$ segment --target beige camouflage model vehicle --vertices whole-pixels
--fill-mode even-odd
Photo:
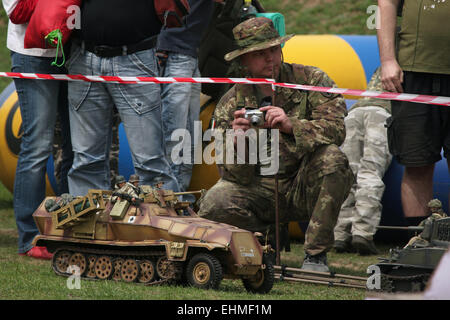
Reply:
[[[102,190],[90,190],[86,196],[75,198],[66,194],[61,197],[47,197],[33,215],[40,233],[34,240],[34,245],[47,247],[48,251],[53,253],[52,267],[58,275],[68,276],[77,272],[84,278],[93,279],[110,279],[149,284],[168,282],[186,283],[199,288],[217,288],[223,278],[241,278],[247,291],[257,293],[266,293],[271,290],[274,279],[274,271],[273,266],[267,257],[270,247],[261,245],[254,233],[229,225],[215,222],[198,217],[186,202],[178,202],[175,192],[141,185],[138,198],[125,194]]]

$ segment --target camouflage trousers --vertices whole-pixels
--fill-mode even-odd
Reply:
[[[381,218],[382,205],[381,200],[384,192],[385,186],[382,180],[384,175],[392,160],[392,156],[389,152],[387,140],[387,129],[383,126],[390,115],[384,108],[373,106],[359,107],[351,110],[345,119],[346,131],[346,138],[341,149],[347,156],[352,170],[356,177],[356,181],[351,190],[341,209],[335,231],[335,240],[348,241],[354,235],[359,235],[371,241]]]
[[[280,222],[285,223],[291,221],[310,221],[305,237],[305,252],[312,255],[328,251],[333,246],[334,240],[333,230],[335,226],[341,205],[347,196],[354,179],[346,157],[335,144],[318,148],[315,152],[304,157],[297,171],[288,176],[279,177],[279,212]],[[233,225],[254,232],[261,232],[273,240],[275,232],[275,178],[258,176],[251,185],[244,186],[238,183],[220,179],[205,195],[200,201],[199,208],[199,215],[208,219]]]

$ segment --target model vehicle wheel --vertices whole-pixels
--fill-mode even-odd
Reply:
[[[95,266],[94,266],[96,277],[103,280],[108,279],[109,279],[113,276],[114,270],[113,265],[111,257],[107,256],[101,256],[96,259]]]
[[[138,279],[139,273],[139,266],[136,260],[132,259],[128,259],[126,260],[125,260],[121,268],[121,278],[126,282],[134,282]]]
[[[113,261],[114,269],[114,273],[112,277],[113,280],[120,281],[122,278],[121,273],[121,269],[123,264],[125,260],[122,258],[115,258]]]
[[[95,264],[97,257],[94,255],[89,255],[87,258],[87,262],[88,264],[86,273],[86,277],[90,278],[92,279],[96,277],[95,268]]]
[[[274,281],[274,268],[272,262],[266,257],[268,256],[263,256],[263,263],[265,267],[258,270],[256,274],[252,277],[242,279],[245,288],[248,292],[255,293],[263,294],[267,293],[272,289]]]
[[[158,259],[156,265],[156,272],[159,278],[165,280],[165,279],[174,278],[175,276],[175,271],[173,263],[166,258],[168,257],[163,256]]]
[[[186,278],[189,284],[195,287],[206,289],[216,289],[218,288],[223,277],[222,267],[218,259],[212,255],[204,253],[200,253],[193,256],[190,260],[187,266],[186,271]]]
[[[139,264],[140,272],[138,280],[141,283],[149,283],[155,280],[156,272],[154,262],[150,260],[143,260],[139,262]]]
[[[84,255],[84,254],[78,252],[73,254],[72,254],[69,261],[69,267],[71,266],[75,266],[79,269],[77,270],[71,270],[74,275],[78,270],[80,276],[84,274],[87,269],[88,263],[86,258]]]
[[[69,266],[69,263],[72,253],[66,250],[62,250],[56,252],[53,257],[53,266],[57,272],[62,273],[66,273]]]

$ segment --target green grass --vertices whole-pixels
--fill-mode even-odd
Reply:
[[[372,0],[359,0],[355,1],[345,0],[280,0],[259,0],[267,12],[279,12],[284,15],[286,23],[286,33],[305,34],[343,34],[376,35],[375,30],[368,29],[366,22],[370,16],[367,12],[367,8],[371,5],[376,5],[378,1]]]
[[[0,11],[0,72],[6,72],[11,70],[10,53],[6,46],[7,28],[7,17],[5,12],[2,7]],[[0,92],[13,80],[4,78],[0,78]]]

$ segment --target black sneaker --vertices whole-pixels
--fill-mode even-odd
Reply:
[[[369,240],[364,238],[364,237],[356,235],[355,234],[352,238],[352,246],[355,248],[359,255],[373,255],[378,254],[378,251],[373,240]]]
[[[315,255],[305,254],[305,256],[302,267],[301,269],[309,271],[328,272],[329,272],[329,269],[327,263],[327,256],[324,252],[317,255]]]

